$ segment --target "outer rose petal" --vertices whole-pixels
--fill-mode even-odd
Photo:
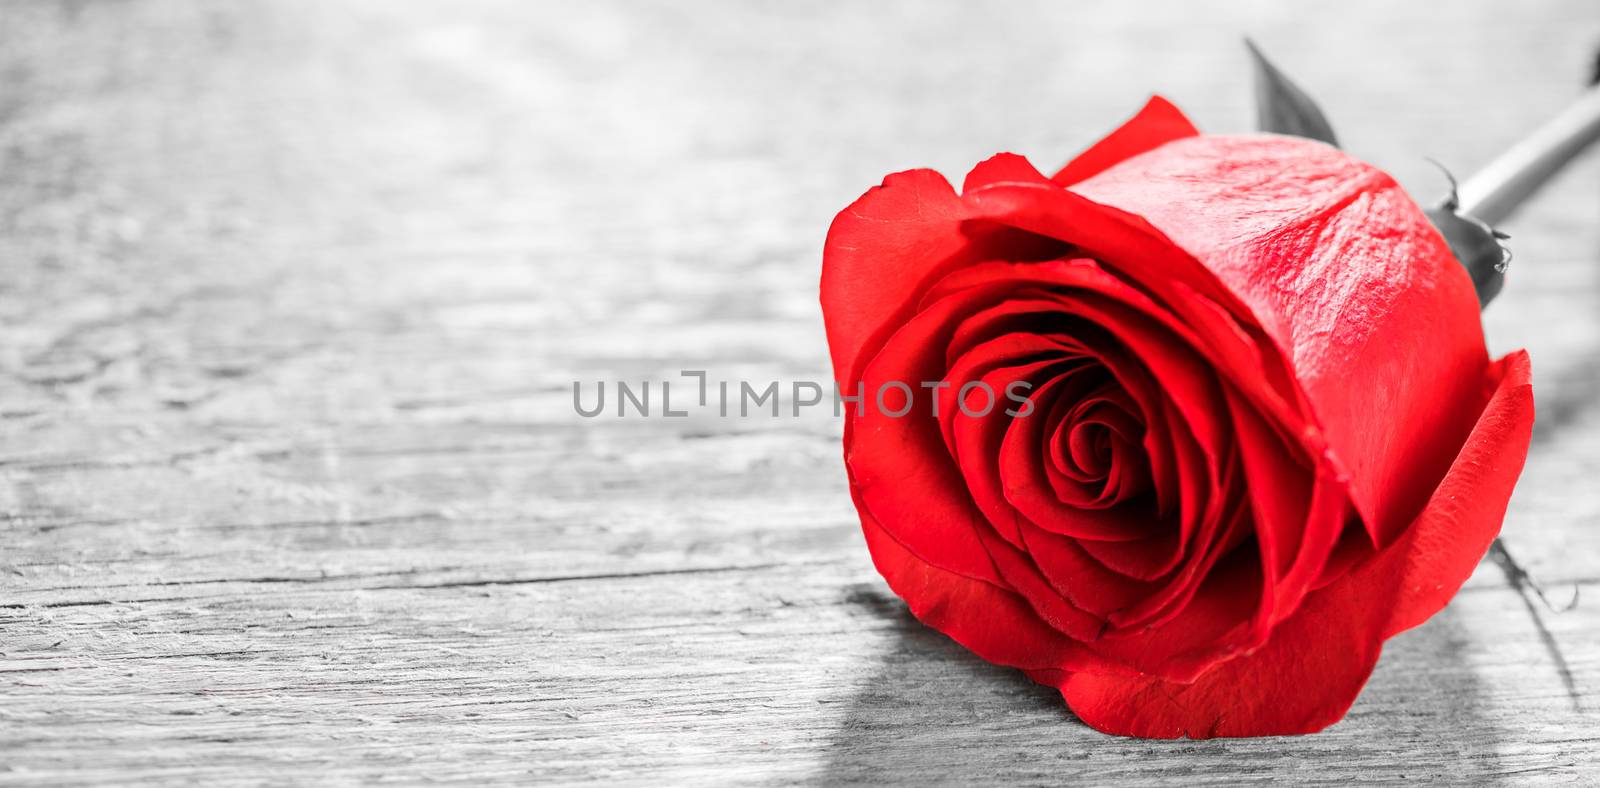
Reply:
[[[1528,352],[1519,350],[1494,363],[1486,385],[1495,387],[1492,397],[1452,469],[1439,486],[1418,524],[1412,526],[1405,538],[1412,544],[1403,554],[1403,564],[1390,570],[1403,573],[1399,599],[1393,604],[1385,638],[1421,624],[1449,602],[1476,567],[1499,532],[1508,501],[1526,458],[1535,411]],[[1433,527],[1418,528],[1425,521]]]
[[[821,285],[821,300],[836,379],[845,388],[854,382],[861,349],[868,344],[880,344],[901,320],[892,319],[907,309],[906,300],[913,294],[918,283],[943,262],[959,254],[968,242],[959,225],[969,211],[942,175],[931,170],[921,169],[888,175],[881,186],[873,188],[836,216],[826,238]]]
[[[1421,622],[1449,601],[1480,559],[1498,530],[1529,445],[1534,412],[1527,354],[1519,351],[1490,366],[1488,379],[1495,391],[1443,480],[1420,515],[1392,545],[1329,586],[1310,595],[1295,615],[1278,626],[1263,649],[1218,665],[1191,684],[1081,672],[1029,671],[1035,678],[1059,685],[1066,702],[1086,724],[1108,733],[1156,738],[1281,735],[1315,732],[1341,719],[1368,678],[1386,637]]]
[[[1199,132],[1180,110],[1161,96],[1152,96],[1143,108],[1120,127],[1076,157],[1053,176],[1052,180],[1061,185],[1068,186],[1086,179],[1119,163],[1124,160],[1164,145],[1168,142],[1186,137],[1198,136]]]

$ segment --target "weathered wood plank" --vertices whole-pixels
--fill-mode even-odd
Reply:
[[[978,661],[911,621],[870,569],[843,483],[836,422],[820,409],[799,418],[580,419],[571,413],[570,381],[662,379],[693,368],[726,380],[827,378],[815,283],[822,233],[833,213],[886,171],[931,164],[952,176],[999,149],[1060,161],[1159,88],[1214,131],[1244,128],[1250,91],[1239,33],[1251,33],[1324,102],[1345,143],[1427,195],[1440,187],[1423,154],[1468,171],[1575,92],[1600,31],[1592,2],[1454,3],[1450,13],[1366,1],[1291,8],[1213,3],[1019,4],[1000,10],[891,3],[862,8],[594,3],[557,7],[469,0],[455,3],[17,3],[0,5],[0,783],[14,784],[252,781],[968,782],[997,779],[1186,784],[1385,782],[1403,777],[1534,784],[1592,782],[1599,766],[1600,608],[1531,612],[1490,565],[1440,618],[1396,640],[1348,720],[1317,737],[1164,744],[1106,738],[1076,723],[1048,691]],[[1531,348],[1541,412],[1535,449],[1505,525],[1513,550],[1552,587],[1600,581],[1600,376],[1600,195],[1592,156],[1509,225],[1518,255],[1507,291],[1485,317],[1494,348]]]
[[[228,776],[266,768],[286,779],[415,773],[464,781],[498,776],[561,779],[863,779],[884,774],[909,782],[1085,776],[1226,783],[1294,778],[1320,782],[1417,777],[1576,776],[1594,763],[1593,698],[1580,710],[1562,686],[1516,597],[1498,588],[1465,593],[1442,618],[1395,640],[1366,694],[1346,722],[1320,736],[1261,741],[1145,742],[1107,738],[1075,722],[1048,690],[981,663],[914,624],[866,568],[839,562],[682,576],[353,590],[337,582],[293,584],[269,593],[210,594],[170,601],[5,612],[11,652],[0,668],[7,684],[9,743],[25,778]],[[1599,628],[1592,607],[1550,621],[1576,675],[1594,676]]]

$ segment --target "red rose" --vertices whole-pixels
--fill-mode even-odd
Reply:
[[[1135,118],[1048,179],[1018,155],[1000,154],[973,169],[959,194],[929,169],[893,174],[837,216],[827,238],[820,292],[834,369],[844,395],[867,394],[847,409],[844,442],[851,487],[875,565],[916,616],[982,656],[1058,688],[1079,717],[1101,731],[1154,738],[1304,734],[1340,720],[1370,673],[1386,638],[1426,620],[1452,598],[1496,535],[1530,438],[1533,406],[1526,353],[1488,359],[1472,283],[1422,212],[1387,174],[1321,143],[1281,136],[1201,136],[1173,106],[1156,97]],[[1028,403],[1002,411],[1008,387]],[[909,389],[911,410],[896,417]]]

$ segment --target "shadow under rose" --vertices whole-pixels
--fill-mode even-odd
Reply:
[[[895,632],[875,671],[853,696],[830,743],[827,766],[819,781],[827,784],[879,782],[887,778],[906,783],[965,784],[1015,781],[1065,783],[1088,778],[1093,784],[1343,782],[1356,775],[1381,781],[1446,778],[1480,784],[1493,782],[1500,766],[1495,744],[1504,733],[1481,713],[1482,688],[1466,661],[1467,635],[1448,609],[1423,627],[1392,640],[1365,691],[1345,720],[1317,735],[1260,739],[1150,741],[1106,736],[1077,721],[1053,689],[1035,684],[1018,671],[988,665],[939,633],[920,625],[886,590],[859,588],[850,593],[851,601],[889,625]]]

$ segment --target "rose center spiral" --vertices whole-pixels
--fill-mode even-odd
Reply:
[[[1068,505],[1085,508],[1108,508],[1143,495],[1151,486],[1149,461],[1143,448],[1144,425],[1126,392],[1112,380],[1105,380],[1080,398],[1062,396],[1052,406],[1044,426],[1049,437],[1044,443],[1047,455],[1043,460],[1058,498]],[[1089,369],[1078,374],[1093,374]]]

